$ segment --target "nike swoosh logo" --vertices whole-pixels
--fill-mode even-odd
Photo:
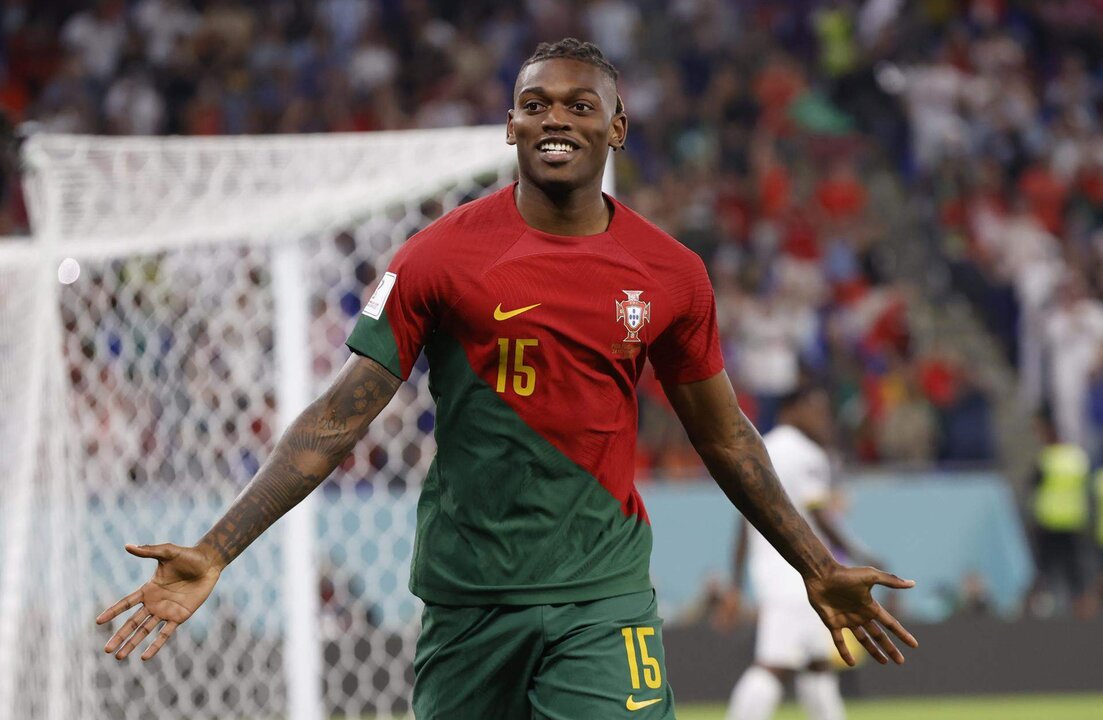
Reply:
[[[528,306],[509,311],[503,311],[500,302],[494,311],[494,319],[498,321],[503,321],[514,317],[540,306],[540,303],[538,303]]]
[[[632,695],[629,695],[626,702],[626,708],[630,711],[636,711],[654,704],[661,702],[663,698],[656,698],[644,701],[635,701]]]

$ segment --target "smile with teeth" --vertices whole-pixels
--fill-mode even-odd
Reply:
[[[546,141],[537,146],[540,152],[550,156],[565,157],[571,154],[576,149],[573,145],[564,142],[550,141]]]

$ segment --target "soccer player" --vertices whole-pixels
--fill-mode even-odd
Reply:
[[[809,603],[802,576],[796,572],[760,533],[741,524],[734,571],[737,585],[743,579],[748,555],[750,560],[750,574],[758,605],[755,663],[744,673],[732,692],[727,720],[768,720],[774,713],[783,695],[783,684],[796,677],[796,694],[811,720],[843,720],[845,714],[837,677],[829,665],[833,639]],[[804,383],[781,399],[777,426],[762,438],[781,484],[799,513],[808,519],[828,544],[850,559],[870,561],[868,554],[849,539],[824,510],[829,498],[830,461],[826,449],[833,434],[828,393],[816,384]]]
[[[127,546],[132,555],[159,560],[154,578],[98,616],[100,624],[138,606],[104,648],[124,659],[163,622],[142,657],[151,658],[210,594],[220,574],[254,539],[310,492],[344,459],[426,350],[437,411],[437,455],[421,490],[410,587],[426,604],[415,660],[414,712],[420,720],[508,718],[674,718],[655,597],[649,575],[651,525],[633,481],[637,410],[635,384],[649,359],[694,444],[724,492],[805,578],[810,599],[842,648],[841,628],[851,627],[880,661],[904,661],[883,626],[914,648],[915,639],[869,595],[874,583],[906,588],[912,583],[871,568],[846,568],[835,561],[784,495],[757,433],[740,411],[721,360],[711,287],[701,259],[600,189],[607,152],[624,146],[629,125],[616,88],[617,73],[594,45],[570,39],[539,47],[519,70],[504,139],[517,148],[519,182],[448,214],[406,242],[375,289],[347,343],[353,354],[330,387],[292,423],[252,482],[196,546]]]

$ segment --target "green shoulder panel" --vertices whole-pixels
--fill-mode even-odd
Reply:
[[[397,343],[387,314],[384,310],[377,320],[363,314],[360,315],[354,328],[346,342],[347,346],[355,352],[375,360],[399,378],[407,377],[402,371],[401,361]]]

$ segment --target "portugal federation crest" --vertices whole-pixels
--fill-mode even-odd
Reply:
[[[649,322],[651,313],[650,302],[641,301],[640,296],[645,291],[635,290],[621,290],[627,295],[627,299],[615,302],[617,313],[617,320],[622,321],[627,331],[627,335],[622,342],[641,342],[638,335],[646,323]]]

